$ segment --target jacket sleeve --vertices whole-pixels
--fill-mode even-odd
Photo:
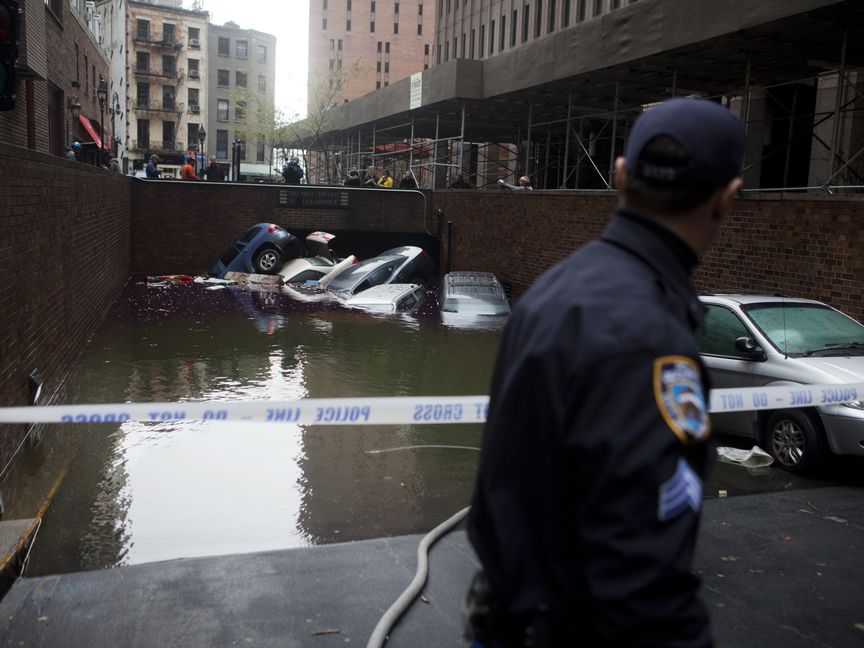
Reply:
[[[574,500],[575,534],[581,555],[577,563],[584,573],[572,575],[587,589],[585,598],[593,609],[588,612],[606,645],[637,646],[711,646],[707,614],[696,596],[699,580],[690,572],[702,500],[703,457],[714,450],[707,440],[707,420],[702,393],[684,397],[700,390],[699,363],[691,356],[641,351],[607,357],[579,382],[580,393],[574,395],[565,431],[564,445],[575,450],[576,489],[582,496]],[[703,410],[685,410],[680,404],[702,398]]]

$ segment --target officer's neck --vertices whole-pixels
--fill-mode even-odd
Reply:
[[[647,229],[652,232],[666,244],[677,261],[684,267],[688,274],[692,272],[699,260],[698,256],[693,248],[681,234],[675,230],[673,222],[673,227],[669,227],[666,223],[655,217],[646,215],[625,206],[619,206],[616,210],[616,214]]]

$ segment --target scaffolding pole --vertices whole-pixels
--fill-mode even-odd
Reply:
[[[525,163],[524,167],[525,169],[525,175],[530,178],[530,166],[531,138],[531,133],[533,114],[533,103],[529,101],[528,127],[527,130],[526,142]]]
[[[461,116],[460,139],[459,148],[458,165],[459,173],[463,172],[464,141],[465,129],[465,108],[464,103],[461,107]]]
[[[615,81],[615,89],[613,113],[613,120],[610,149],[609,174],[609,179],[606,186],[611,186],[614,180],[615,150],[617,138],[617,131],[620,81]]]
[[[825,183],[827,188],[834,176],[834,162],[838,144],[840,125],[841,107],[843,104],[843,96],[846,83],[846,60],[848,33],[848,29],[844,29],[841,47],[841,66],[838,74],[832,137],[827,178]]]
[[[572,107],[572,93],[568,93],[568,99],[567,116],[565,132],[565,146],[563,170],[563,181],[561,189],[566,189],[569,176],[569,160],[570,138],[570,127]]]

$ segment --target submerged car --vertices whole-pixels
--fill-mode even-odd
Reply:
[[[331,234],[318,231],[308,235],[305,240],[305,248],[311,256],[306,256],[292,260],[281,267],[278,272],[284,283],[313,283],[325,285],[344,270],[360,261],[353,254],[343,259],[338,259],[329,247],[329,245],[335,237]]]
[[[414,246],[402,246],[385,251],[379,255],[356,264],[342,272],[327,285],[334,291],[356,294],[376,285],[398,283],[411,283],[423,286],[435,276],[434,263],[422,248]]]
[[[713,294],[699,297],[707,309],[705,329],[697,334],[699,349],[715,388],[732,388],[808,384],[864,383],[864,325],[830,306],[817,301],[776,296]],[[864,455],[864,399],[840,404],[818,405],[789,409],[711,414],[715,431],[754,436],[761,447],[772,455],[780,466],[792,472],[808,472],[824,463],[831,453],[838,455]]]
[[[444,324],[455,326],[503,326],[508,319],[511,311],[507,297],[503,288],[495,275],[491,273],[458,271],[448,273],[442,278],[439,295],[441,317]]]
[[[216,277],[222,277],[228,271],[264,274],[276,274],[285,262],[306,255],[306,249],[302,241],[279,226],[271,223],[258,223],[250,228],[225,250],[218,260],[209,270],[209,274]]]
[[[425,295],[423,288],[416,284],[382,284],[368,289],[350,297],[343,303],[349,307],[383,313],[402,313],[411,311],[422,302]]]

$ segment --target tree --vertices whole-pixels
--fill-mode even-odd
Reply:
[[[264,143],[265,160],[272,168],[275,148],[277,143],[284,141],[286,130],[286,120],[282,111],[273,104],[265,93],[250,92],[247,88],[237,86],[232,95],[239,124],[235,131],[236,137],[248,143],[252,141]]]

